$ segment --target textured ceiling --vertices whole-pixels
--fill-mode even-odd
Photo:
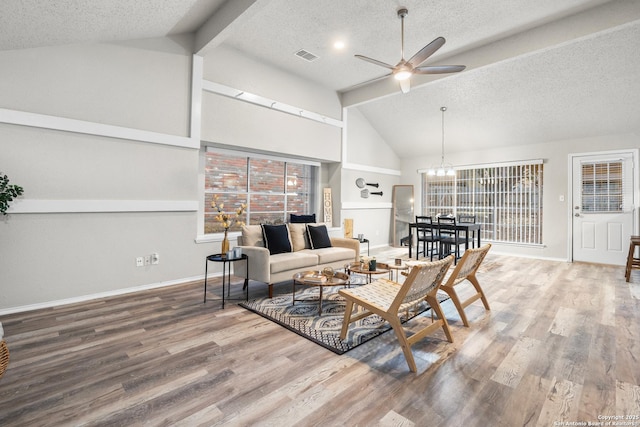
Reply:
[[[407,59],[438,36],[446,37],[447,43],[432,58],[429,63],[457,51],[488,42],[576,11],[606,2],[603,0],[535,0],[429,0],[390,1],[386,0],[331,0],[311,1],[269,0],[260,11],[246,22],[242,34],[234,34],[225,43],[268,62],[275,62],[283,68],[308,77],[334,89],[344,89],[386,73],[385,69],[353,58],[353,54],[362,54],[394,65],[400,60],[401,34],[401,23],[397,16],[397,7],[406,6],[409,12],[405,20],[405,50]],[[321,57],[311,65],[292,55],[301,47]],[[331,46],[336,39],[344,39],[348,48],[338,52]]]
[[[42,0],[2,0],[0,7],[0,50],[18,49],[42,46],[94,42],[105,42],[158,37],[195,31],[223,4],[224,0],[59,0],[52,1]]]
[[[445,118],[447,152],[460,151],[473,147],[507,146],[640,131],[640,61],[637,53],[640,46],[640,24],[636,23],[596,36],[591,36],[551,49],[471,70],[414,90],[408,94],[388,97],[362,105],[358,107],[385,139],[393,140],[396,152],[402,157],[407,157],[418,151],[439,152],[441,140],[441,104],[448,107]]]
[[[0,17],[0,51],[58,44],[117,41],[197,32],[197,48],[203,47],[202,54],[214,52],[217,45],[224,44],[274,66],[341,93],[344,103],[359,109],[400,157],[439,153],[441,137],[441,106],[447,106],[446,127],[447,152],[568,139],[640,131],[640,0],[406,0],[168,0],[58,0],[54,2],[35,0],[4,0]],[[365,85],[358,84],[385,74],[386,70],[353,57],[359,53],[394,65],[400,58],[400,22],[395,13],[400,5],[410,9],[405,22],[405,54],[407,58],[440,35],[448,41],[426,64],[448,63],[468,65],[462,73],[446,76],[413,76],[411,93],[402,95],[392,79]],[[301,47],[320,57],[310,64],[293,55]],[[346,42],[346,48],[338,52],[331,46],[337,38]]]

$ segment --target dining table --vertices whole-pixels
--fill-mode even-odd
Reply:
[[[455,230],[458,233],[464,232],[464,236],[465,250],[469,248],[472,240],[469,237],[472,232],[476,238],[477,247],[481,247],[481,224],[477,223],[456,223],[455,225],[433,224],[417,222],[409,223],[409,258],[412,258],[413,237],[414,229],[417,233],[417,229],[421,227],[429,227],[436,235],[439,229]],[[416,251],[418,251],[418,247],[416,247]],[[416,242],[418,244],[417,239]]]

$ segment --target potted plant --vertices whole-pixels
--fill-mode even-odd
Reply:
[[[14,198],[19,196],[23,194],[23,188],[17,185],[9,185],[9,180],[7,176],[0,172],[0,211],[3,215],[7,215],[6,211],[7,211],[10,205]]]

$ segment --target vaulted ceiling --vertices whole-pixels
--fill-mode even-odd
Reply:
[[[58,44],[120,41],[196,32],[194,51],[205,55],[221,44],[338,92],[345,106],[357,107],[400,157],[439,154],[441,137],[441,106],[446,106],[446,134],[447,152],[569,139],[621,133],[640,133],[640,13],[640,2],[633,0],[314,0],[58,0],[52,3],[35,0],[4,0],[0,17],[0,50],[19,49]],[[459,74],[432,76],[412,76],[410,93],[402,94],[392,78],[361,85],[386,73],[385,69],[353,57],[357,53],[394,65],[400,58],[401,36],[397,9],[403,5],[410,11],[405,21],[405,57],[409,57],[440,35],[448,42],[425,62],[429,65],[462,64],[468,68]],[[301,48],[319,57],[310,63],[293,54]],[[332,46],[338,39],[346,44],[340,51]]]

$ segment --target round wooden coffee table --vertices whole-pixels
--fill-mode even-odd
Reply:
[[[318,300],[319,304],[318,309],[318,315],[322,315],[323,288],[327,286],[332,286],[349,285],[349,277],[347,274],[340,272],[335,272],[333,277],[324,281],[320,281],[314,278],[323,276],[321,271],[305,271],[297,273],[293,276],[292,305],[295,305],[295,301],[315,301],[315,299],[296,299],[295,297],[296,285],[313,286],[319,286],[319,295]]]

